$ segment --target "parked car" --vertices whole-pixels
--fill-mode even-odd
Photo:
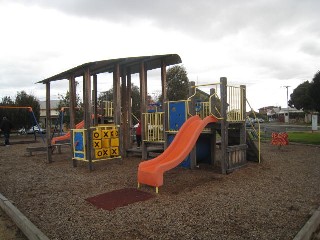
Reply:
[[[42,133],[46,133],[46,130],[41,128],[42,127],[39,128],[38,126],[34,126],[32,127],[28,130],[27,131],[28,134],[32,134],[41,132]]]
[[[254,127],[255,123],[254,123],[253,119],[246,119],[245,123],[246,127]]]
[[[22,128],[21,128],[16,132],[20,135],[24,135],[27,134],[26,130],[23,126]]]

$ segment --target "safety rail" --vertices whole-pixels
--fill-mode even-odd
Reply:
[[[196,103],[196,115],[200,115],[198,116],[203,119],[208,116],[211,115],[210,106],[210,102],[198,102],[200,103]]]
[[[258,158],[260,164],[261,161],[261,137],[260,124],[258,120],[257,124],[258,122],[258,129],[255,128],[252,123],[249,119],[249,117],[247,117],[247,121],[248,119],[251,126],[252,131],[254,132],[255,136],[257,136],[258,140],[258,150],[259,154]],[[248,100],[246,98],[246,101],[248,104],[252,113],[253,113],[255,119],[257,118],[255,112],[251,106]]]
[[[221,120],[221,83],[214,83],[212,84],[204,84],[195,86],[191,86],[195,89],[194,94],[189,97],[187,101],[190,103],[197,94],[197,91],[199,87],[211,86],[211,93],[208,101],[199,102],[195,104],[195,114],[200,116],[202,118],[212,115]],[[244,111],[245,107],[245,88],[236,86],[232,86],[226,85],[227,96],[227,100],[226,98],[227,104],[227,121],[234,122],[245,121],[245,115]],[[188,106],[188,115],[192,116],[190,109],[190,104]],[[212,106],[213,101],[214,105]]]
[[[208,101],[199,102],[195,104],[195,114],[200,116],[202,119],[206,117],[211,115],[216,117],[220,120],[221,116],[220,112],[216,106],[214,106],[214,108],[215,112],[213,114],[211,105],[212,103],[212,97],[214,97],[219,100],[219,95],[218,97],[217,93],[220,87],[220,83],[214,83],[210,84],[203,84],[201,85],[193,86],[191,87],[195,89],[194,94],[193,94],[187,99],[188,103],[191,103],[193,96],[194,98],[197,94],[197,89],[198,91],[199,87],[204,87],[211,86],[211,89],[213,89],[213,94],[210,95]],[[188,116],[192,116],[191,112],[190,111],[190,104],[187,105],[187,110]],[[219,116],[215,115],[218,113]]]
[[[108,117],[113,117],[114,115],[113,102],[109,101],[104,101],[105,105],[105,115],[103,116]]]
[[[240,87],[232,86],[227,86],[227,102],[228,106],[227,111],[227,121],[232,122],[234,122],[245,121],[245,117],[243,109],[245,109],[245,104],[244,92],[244,88]]]
[[[152,113],[144,113],[142,114],[144,119],[144,127],[143,125],[145,135],[143,141],[148,142],[165,142],[164,139],[164,112],[156,112]]]

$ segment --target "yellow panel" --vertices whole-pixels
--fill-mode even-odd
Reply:
[[[111,147],[118,147],[119,145],[119,138],[111,138]]]
[[[102,130],[102,138],[110,138],[111,132],[110,130]]]
[[[102,148],[109,148],[110,146],[110,139],[102,139]]]
[[[103,149],[95,149],[95,158],[97,158],[98,159],[103,157]]]
[[[117,147],[112,147],[110,148],[111,152],[110,155],[113,156],[118,156],[119,154],[119,148]]]
[[[102,150],[103,154],[103,158],[111,157],[110,156],[110,149],[108,148],[103,148]]]
[[[118,137],[118,133],[119,134],[117,129],[113,129],[112,131],[111,129],[111,138],[115,138]]]
[[[97,149],[101,149],[102,147],[102,141],[100,140],[93,140],[93,148]]]
[[[94,130],[93,133],[93,139],[101,139],[101,131],[99,128],[98,130]]]

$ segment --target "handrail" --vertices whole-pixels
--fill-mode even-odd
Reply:
[[[250,123],[253,129],[257,135],[258,137],[258,149],[259,155],[258,157],[259,161],[260,164],[261,160],[261,134],[260,127],[260,123],[258,120],[258,133],[252,124],[250,121]],[[248,100],[246,98],[246,101],[248,104],[256,120],[256,118],[257,118],[255,113]],[[249,118],[248,116],[247,118]]]
[[[217,107],[215,105],[214,107],[216,111],[217,111],[220,116],[221,117],[218,117],[211,112],[212,107],[211,103],[212,105],[212,101],[211,100],[213,96],[217,97],[217,99],[220,99],[217,93],[215,91],[213,95],[212,93],[209,98],[209,104],[210,114],[215,117],[219,120],[223,119],[221,116],[221,114]]]
[[[193,86],[190,87],[195,88],[209,86],[219,85],[222,83],[219,82],[217,83],[202,84]]]

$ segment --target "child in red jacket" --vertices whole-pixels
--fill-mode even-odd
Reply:
[[[137,148],[140,148],[141,142],[141,125],[139,120],[138,125],[136,129],[136,136],[137,144]]]

